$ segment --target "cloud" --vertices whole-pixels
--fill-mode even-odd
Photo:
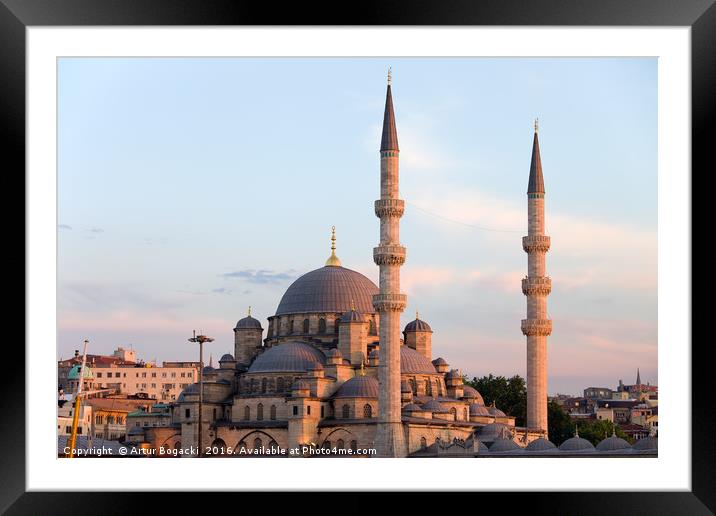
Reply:
[[[58,227],[60,229],[72,230],[72,227],[66,224],[59,224]]]
[[[276,284],[285,282],[294,279],[296,276],[296,271],[292,269],[282,272],[277,272],[270,270],[259,270],[247,269],[221,274],[221,276],[227,278],[237,278],[242,279],[250,283],[261,284]]]
[[[102,233],[104,233],[104,229],[98,227],[94,227],[87,230],[89,232],[97,234]]]
[[[229,295],[231,295],[232,291],[232,290],[221,287],[222,288],[216,288],[211,291],[213,293]]]
[[[182,331],[189,326],[209,330],[216,333],[231,327],[232,322],[221,318],[201,317],[191,318],[188,322],[186,317],[167,313],[148,313],[130,309],[124,310],[113,310],[105,313],[89,315],[83,312],[69,311],[58,314],[58,328],[63,331],[80,331],[84,332],[103,331],[120,331],[135,335],[139,332],[160,333],[175,333],[179,327]]]

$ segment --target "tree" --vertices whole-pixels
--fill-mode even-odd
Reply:
[[[558,446],[567,439],[574,435],[574,424],[571,420],[570,416],[564,411],[560,405],[553,401],[548,401],[548,434],[549,440]]]
[[[591,420],[582,420],[577,423],[578,425],[579,436],[589,440],[595,447],[599,442],[615,433],[619,437],[628,441],[629,442],[634,442],[621,429],[609,420],[600,420],[595,419]],[[572,426],[576,426],[574,422]]]
[[[481,394],[486,405],[490,406],[494,402],[497,407],[508,415],[515,417],[515,422],[516,426],[524,426],[526,421],[526,414],[527,392],[525,381],[521,376],[517,375],[510,378],[490,374],[479,378],[475,377],[466,383],[474,388]]]

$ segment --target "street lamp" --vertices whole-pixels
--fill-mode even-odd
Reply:
[[[198,456],[201,457],[203,453],[202,446],[202,419],[203,397],[203,344],[206,342],[214,342],[213,338],[203,335],[197,335],[195,330],[192,338],[187,340],[191,342],[199,343],[200,356],[199,379],[199,400],[198,423]]]

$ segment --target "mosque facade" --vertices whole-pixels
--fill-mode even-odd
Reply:
[[[472,453],[492,443],[507,449],[524,448],[534,441],[547,441],[546,339],[552,328],[545,309],[551,280],[545,275],[545,256],[550,240],[544,234],[544,188],[536,126],[528,191],[528,236],[523,239],[523,248],[528,254],[528,274],[521,284],[527,299],[527,318],[520,323],[527,340],[528,427],[515,428],[515,418],[494,406],[486,406],[480,393],[463,382],[462,372],[433,350],[431,325],[418,316],[401,329],[399,320],[408,300],[400,290],[400,269],[407,255],[398,235],[405,202],[399,197],[399,145],[389,76],[380,149],[380,198],[373,204],[380,228],[378,244],[373,250],[374,263],[379,267],[379,284],[342,264],[336,253],[334,228],[330,255],[324,266],[303,275],[290,285],[264,327],[250,312],[234,326],[234,349],[222,356],[216,368],[207,365],[202,372],[203,396],[202,441],[211,445],[210,454],[239,456],[274,455],[278,450],[343,451],[347,454],[398,457],[420,455],[456,442]],[[188,386],[171,406],[171,425],[163,427],[150,427],[133,432],[134,439],[154,448],[191,449],[198,441],[199,382]]]

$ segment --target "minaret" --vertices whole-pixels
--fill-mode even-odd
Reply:
[[[637,385],[641,385],[640,372],[638,367],[637,373],[636,384]]]
[[[406,249],[399,243],[399,222],[404,212],[404,201],[399,198],[399,151],[391,91],[391,74],[389,70],[380,154],[380,199],[375,202],[375,212],[380,221],[380,242],[373,252],[375,262],[379,267],[379,294],[373,296],[373,304],[380,317],[380,338],[378,376],[380,389],[379,394],[379,420],[376,433],[375,444],[379,457],[403,457],[407,455],[401,417],[400,337],[400,314],[405,309],[407,297],[400,293],[400,268],[405,260]]]
[[[527,429],[546,432],[548,428],[547,415],[547,337],[552,332],[552,323],[547,314],[547,297],[551,290],[551,279],[545,274],[545,255],[550,247],[550,237],[545,235],[544,197],[545,193],[538,138],[538,121],[535,120],[533,145],[528,190],[528,235],[522,238],[523,249],[528,253],[528,274],[522,281],[522,291],[527,297],[527,318],[521,321],[521,329],[527,340]]]

